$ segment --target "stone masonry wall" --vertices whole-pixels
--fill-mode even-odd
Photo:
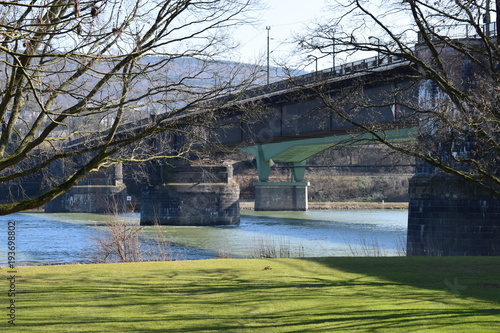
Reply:
[[[466,256],[500,256],[500,199],[495,198],[486,193],[480,188],[450,175],[438,174],[419,174],[410,179],[410,194],[407,251],[408,255]]]
[[[216,167],[203,167],[197,166],[190,168],[169,169],[169,175],[162,176],[167,182],[145,188],[142,194],[141,203],[141,225],[151,225],[157,223],[161,225],[182,225],[199,226],[222,225],[237,225],[240,221],[239,192],[239,186],[232,178],[232,166]]]

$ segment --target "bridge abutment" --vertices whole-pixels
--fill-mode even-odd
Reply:
[[[222,225],[238,225],[240,221],[239,192],[239,186],[234,181],[232,175],[232,166],[193,166],[189,167],[170,168],[161,170],[162,176],[167,182],[146,188],[142,193],[141,206],[141,225],[150,225],[154,224],[167,225],[182,225],[199,226]]]
[[[308,210],[308,195],[307,189],[310,183],[306,182],[259,182],[254,183],[255,189],[255,211],[304,211]]]
[[[458,256],[500,256],[500,199],[493,197],[480,188],[451,175],[437,173],[435,174],[417,174],[410,180],[410,196],[408,226],[407,255]]]
[[[50,213],[59,213],[63,212],[74,213],[96,213],[101,214],[121,212],[125,211],[129,209],[126,199],[127,196],[126,187],[123,182],[122,165],[119,163],[113,167],[94,173],[90,174],[81,181],[78,185],[46,204],[45,208],[45,212]]]
[[[45,213],[59,213],[63,212],[74,213],[87,213],[106,214],[118,212],[122,212],[127,210],[126,197],[126,186],[122,184],[120,185],[85,185],[77,186],[48,203],[45,207]]]

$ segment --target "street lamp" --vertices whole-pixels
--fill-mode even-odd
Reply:
[[[313,58],[315,61],[315,71],[317,74],[318,70],[318,57],[317,57],[313,55],[308,55],[307,57],[308,59]]]
[[[377,66],[381,65],[380,64],[380,52],[381,40],[377,37],[373,36],[369,36],[368,38],[370,41],[374,39],[377,41],[377,59]]]
[[[266,26],[267,34],[267,85],[271,84],[270,83],[270,34],[271,26]]]
[[[335,68],[336,66],[335,56],[336,57],[335,51],[336,53],[335,40],[335,30],[333,30],[332,32],[331,30],[332,36],[332,54],[333,66],[332,68],[333,74],[336,74]]]

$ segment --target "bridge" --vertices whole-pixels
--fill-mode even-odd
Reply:
[[[222,128],[211,133],[215,141],[227,146],[237,147],[256,158],[259,180],[256,184],[256,210],[307,210],[307,183],[305,173],[306,159],[333,146],[374,143],[374,135],[361,132],[359,128],[325,107],[317,92],[319,90],[346,110],[352,110],[354,122],[367,126],[376,124],[380,135],[393,141],[415,140],[418,130],[418,120],[411,116],[410,106],[418,101],[418,95],[425,86],[415,84],[408,74],[416,70],[413,64],[395,57],[381,57],[377,56],[323,71],[296,77],[244,92],[237,103],[248,103],[262,108],[262,118],[246,122],[242,121],[240,108],[235,105],[226,110],[227,117],[221,121]],[[416,175],[410,185],[410,202],[408,226],[408,253],[415,255],[427,254],[444,255],[500,255],[500,201],[445,175],[431,175],[424,173]],[[197,167],[185,169],[179,168],[175,175],[166,175],[172,171],[160,170],[162,181],[144,191],[142,199],[141,224],[151,224],[156,218],[160,224],[195,224],[200,225],[237,224],[239,220],[238,190],[232,179],[231,167],[211,168],[211,176],[207,178],[204,167]],[[278,183],[269,181],[270,167],[275,162],[288,163],[293,166],[293,181]],[[357,87],[370,102],[368,107],[355,109],[351,102],[339,100],[350,87]]]

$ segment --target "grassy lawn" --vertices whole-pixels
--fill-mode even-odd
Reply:
[[[1,269],[3,290],[0,295],[3,312],[0,331],[9,332],[339,332],[500,332],[500,257],[432,258],[411,257],[381,258],[345,258],[334,257],[313,259],[228,259],[173,262],[26,267],[17,268],[16,291],[16,326],[8,325],[7,268]]]

